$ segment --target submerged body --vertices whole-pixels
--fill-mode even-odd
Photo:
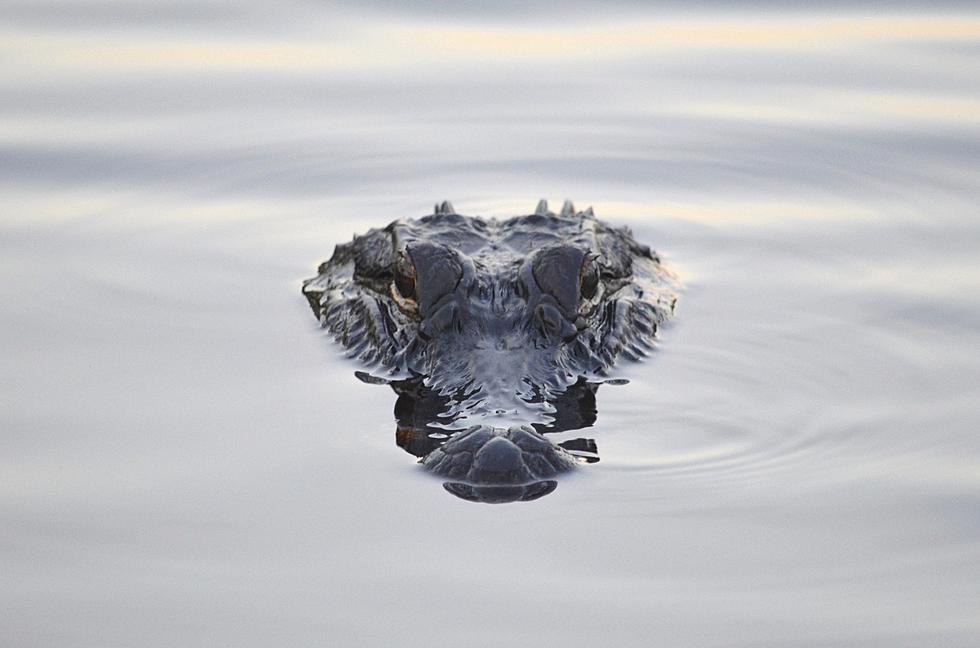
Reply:
[[[595,218],[591,209],[577,213],[569,202],[556,215],[543,200],[533,214],[500,220],[458,215],[448,202],[436,207],[432,215],[413,221],[396,221],[337,247],[332,258],[321,265],[318,276],[304,282],[303,291],[319,320],[350,353],[399,392],[416,394],[412,422],[406,427],[399,416],[399,433],[406,439],[419,430],[429,439],[431,429],[460,430],[442,445],[418,452],[427,468],[456,481],[455,494],[478,500],[531,499],[551,490],[539,488],[525,489],[575,465],[571,454],[544,438],[540,432],[583,427],[592,421],[573,424],[563,408],[595,394],[595,387],[581,391],[581,386],[603,379],[619,356],[639,359],[652,344],[659,325],[672,313],[675,301],[671,277],[648,247],[635,241],[628,229],[608,226]]]

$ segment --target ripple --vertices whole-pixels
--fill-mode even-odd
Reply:
[[[947,433],[931,423],[940,392],[931,384],[939,371],[952,369],[937,356],[923,353],[918,340],[896,345],[894,322],[860,321],[857,315],[869,307],[867,294],[850,293],[840,285],[801,290],[799,269],[791,283],[775,272],[766,284],[752,283],[759,262],[744,260],[741,269],[723,274],[702,273],[700,286],[687,290],[677,324],[649,363],[623,368],[632,383],[620,390],[601,390],[595,437],[603,457],[603,470],[646,474],[651,487],[668,481],[707,486],[779,488],[788,483],[812,485],[861,480],[940,447]],[[949,395],[955,402],[964,400],[961,386]],[[952,419],[967,422],[970,415],[963,410]]]

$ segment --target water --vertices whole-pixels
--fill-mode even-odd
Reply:
[[[980,402],[980,275],[975,258],[980,247],[980,17],[969,4],[781,10],[763,3],[736,13],[716,7],[647,9],[624,2],[595,15],[586,6],[489,12],[473,4],[437,13],[390,3],[339,5],[116,4],[4,3],[0,45],[0,288],[0,403],[0,637],[4,646],[540,645],[807,646],[975,646],[980,639]],[[601,387],[594,436],[602,457],[538,501],[489,507],[454,499],[394,444],[393,392],[360,382],[317,327],[298,289],[337,242],[394,218],[420,215],[446,197],[463,213],[503,216],[529,212],[540,196],[594,206],[600,218],[628,226],[672,263],[684,285],[676,318],[648,363],[620,366],[628,385]]]

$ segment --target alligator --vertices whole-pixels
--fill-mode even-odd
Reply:
[[[355,374],[365,382],[387,384],[398,394],[396,443],[416,456],[427,470],[445,479],[445,489],[463,499],[492,503],[536,499],[555,490],[558,475],[599,457],[593,440],[582,438],[553,444],[544,434],[586,428],[596,420],[595,395],[620,357],[638,361],[652,350],[659,326],[673,314],[676,301],[674,277],[650,248],[637,242],[628,228],[611,226],[595,218],[592,208],[578,212],[568,200],[557,214],[542,199],[533,213],[501,220],[458,214],[448,201],[435,206],[433,213],[416,220],[397,220],[336,247],[331,258],[320,265],[317,276],[303,282],[302,290],[321,325],[366,369]]]

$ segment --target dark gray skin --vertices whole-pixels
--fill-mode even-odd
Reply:
[[[303,282],[303,292],[319,320],[350,353],[401,395],[419,393],[417,411],[427,412],[405,432],[400,418],[399,434],[450,427],[458,430],[446,442],[418,453],[425,468],[450,480],[446,489],[465,499],[491,502],[534,499],[554,490],[553,477],[576,466],[576,457],[540,434],[567,417],[562,405],[595,395],[595,385],[605,378],[618,358],[640,359],[651,348],[659,325],[672,314],[676,299],[672,278],[649,248],[635,241],[628,229],[612,227],[597,220],[590,209],[578,213],[568,201],[557,215],[542,200],[534,214],[501,220],[457,215],[449,203],[438,204],[433,214],[417,220],[397,221],[337,246],[331,259],[320,265],[318,276]]]

